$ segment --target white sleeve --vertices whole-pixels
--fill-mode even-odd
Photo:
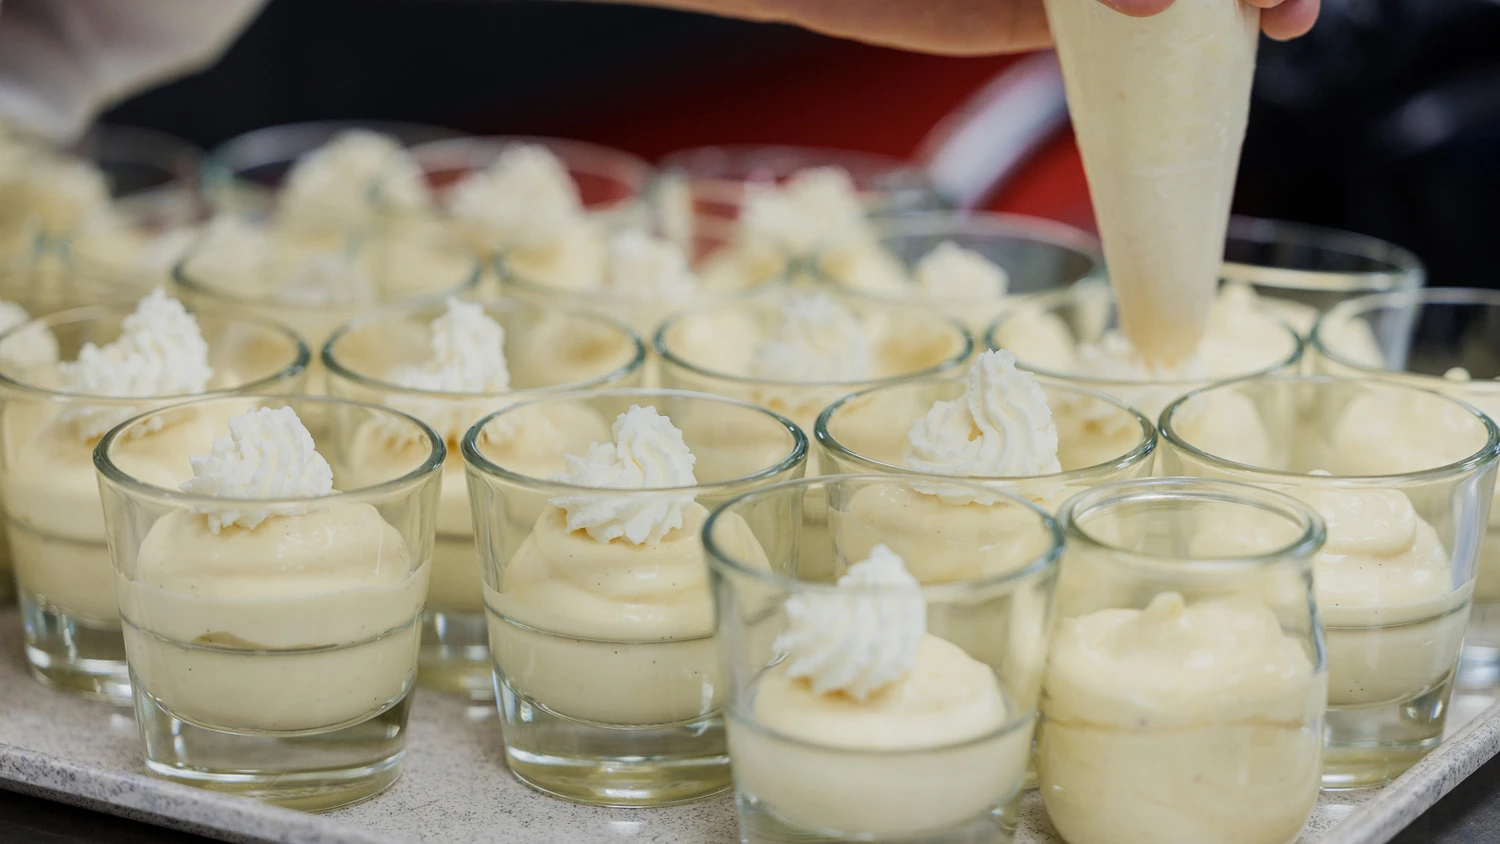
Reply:
[[[0,0],[0,121],[9,121],[64,142],[80,134],[100,111],[134,93],[209,65],[215,61],[260,9],[266,0]]]

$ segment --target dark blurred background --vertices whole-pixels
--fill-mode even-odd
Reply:
[[[402,119],[440,124],[471,132],[565,135],[618,146],[652,158],[676,148],[709,143],[752,142],[815,144],[910,156],[933,127],[1016,58],[939,58],[869,47],[782,27],[625,6],[542,0],[273,0],[216,67],[121,103],[104,120],[163,129],[207,147],[260,126],[320,118]],[[1264,41],[1236,202],[1236,212],[1323,224],[1376,235],[1412,248],[1429,263],[1432,285],[1500,286],[1489,251],[1500,243],[1500,3],[1495,0],[1324,0],[1323,16],[1312,34],[1288,45]],[[1070,138],[1065,131],[1038,150],[989,205],[1092,227],[1083,174]]]

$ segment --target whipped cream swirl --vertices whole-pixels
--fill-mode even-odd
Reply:
[[[432,357],[423,364],[404,364],[393,369],[389,376],[393,382],[407,388],[426,392],[492,394],[509,390],[510,378],[504,348],[504,328],[486,313],[480,303],[469,303],[450,296],[444,313],[430,323]],[[390,403],[421,417],[450,442],[456,441],[494,402],[392,397]],[[401,430],[411,432],[410,426],[402,425]]]
[[[799,255],[808,255],[820,248],[866,237],[869,233],[864,209],[849,173],[835,167],[821,167],[801,171],[778,187],[751,187],[747,192],[740,218],[740,231],[754,243],[767,245]]]
[[[670,241],[655,237],[641,230],[626,230],[615,235],[610,241],[606,279],[607,285],[611,290],[633,298],[660,301],[684,301],[692,297],[698,285],[682,250]]]
[[[1005,349],[984,352],[970,365],[965,395],[950,401],[938,401],[908,432],[907,464],[913,468],[926,473],[987,478],[1031,476],[1060,473],[1058,433],[1043,389],[1033,374],[1017,369],[1014,355]],[[980,503],[970,491],[938,487],[926,491],[949,503]]]
[[[375,279],[358,262],[353,255],[343,252],[319,252],[305,257],[292,267],[287,280],[276,292],[279,297],[291,304],[314,307],[332,305],[355,307],[366,307],[375,304],[377,297],[377,285]]]
[[[770,333],[755,346],[750,373],[756,377],[774,380],[810,383],[853,381],[868,378],[871,367],[871,344],[859,319],[843,304],[824,293],[788,295],[781,303],[778,321]]]
[[[501,248],[537,248],[554,242],[568,229],[584,222],[583,206],[576,185],[561,161],[544,146],[529,144],[515,144],[505,148],[487,169],[469,175],[453,189],[448,204],[449,213],[476,238]]]
[[[43,325],[38,323],[17,331],[0,342],[0,362],[9,367],[26,367],[57,362],[58,346],[55,336]],[[11,302],[0,300],[0,332],[8,332],[30,321],[30,315],[20,306]]]
[[[178,300],[170,298],[159,287],[142,299],[134,312],[123,320],[120,337],[103,347],[87,342],[80,350],[76,361],[58,364],[63,389],[70,393],[108,397],[159,397],[192,395],[203,392],[214,373],[208,362],[208,348],[195,317]],[[93,406],[68,408],[61,416],[62,421],[77,424],[79,435],[86,439],[97,437],[138,411],[131,408]]]
[[[430,204],[430,196],[422,170],[397,140],[362,128],[342,132],[325,145],[301,158],[289,173],[280,200],[282,218],[293,225],[313,227],[368,223],[375,213],[383,211],[412,212],[426,209]]]
[[[928,297],[940,299],[993,299],[1003,297],[1008,289],[1008,275],[1003,269],[978,252],[962,247],[951,241],[943,241],[919,261],[914,270],[914,275],[921,292]]]
[[[180,486],[184,492],[216,498],[239,499],[274,499],[322,497],[332,493],[332,469],[317,451],[311,434],[291,407],[260,408],[228,420],[229,434],[214,441],[210,454],[190,457],[193,478]],[[263,509],[198,508],[193,511],[206,515],[210,531],[215,534],[231,524],[251,531],[271,516],[299,515],[308,511],[305,505],[288,503],[269,506]]]
[[[885,545],[876,545],[866,560],[851,566],[839,580],[837,593],[809,592],[792,596],[785,603],[788,626],[774,643],[774,649],[787,653],[787,676],[807,679],[816,694],[842,694],[861,701],[905,676],[915,665],[917,646],[926,632],[926,605],[918,582],[907,570],[902,559]]]
[[[652,407],[633,406],[616,419],[612,427],[613,443],[592,443],[584,456],[565,455],[567,469],[549,479],[575,486],[633,490],[626,495],[601,492],[578,492],[549,499],[551,504],[565,511],[568,531],[582,530],[598,542],[608,542],[620,538],[633,545],[657,545],[670,533],[684,525],[684,511],[693,503],[693,493],[679,490],[668,492],[650,492],[654,489],[694,486],[697,482],[693,470],[696,459],[684,441],[682,432]]]

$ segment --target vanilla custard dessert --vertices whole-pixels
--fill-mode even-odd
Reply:
[[[44,326],[34,325],[26,326],[30,318],[25,309],[13,303],[0,300],[0,371],[11,377],[25,381],[29,368],[55,364],[58,354],[56,339]],[[10,545],[4,534],[0,534],[0,599],[8,600],[13,596],[14,580],[12,571]]]
[[[800,270],[806,262],[817,261],[822,272],[836,278],[867,278],[869,285],[891,287],[905,278],[901,262],[880,248],[850,174],[836,166],[803,169],[779,185],[746,184],[743,202],[730,243],[708,256],[701,270],[707,285],[716,289],[737,289],[751,286],[768,278]]]
[[[294,410],[259,408],[228,420],[228,435],[215,440],[211,452],[190,458],[192,476],[181,489],[202,499],[190,509],[173,510],[155,522],[140,544],[133,571],[120,577],[120,603],[133,682],[166,712],[192,724],[229,731],[292,732],[335,728],[363,721],[396,704],[407,695],[415,676],[420,614],[427,587],[427,565],[413,556],[401,534],[369,503],[343,501],[334,492],[332,471]],[[282,499],[256,510],[253,499]]]
[[[1070,844],[1288,844],[1296,840],[1319,793],[1323,739],[1321,722],[1327,683],[1301,641],[1284,633],[1272,608],[1244,596],[1189,603],[1176,593],[1157,594],[1144,610],[1110,608],[1060,621],[1050,653],[1037,746],[1040,789],[1053,825]]]
[[[614,420],[611,442],[594,442],[583,455],[567,454],[567,468],[549,479],[574,489],[552,496],[499,575],[498,589],[486,586],[485,599],[490,611],[490,643],[499,682],[512,694],[561,717],[602,725],[639,726],[677,724],[707,717],[719,709],[721,694],[713,629],[714,617],[700,535],[709,511],[693,500],[695,458],[677,428],[653,408],[634,406]],[[723,531],[731,554],[766,566],[765,555],[743,520]]]
[[[992,667],[972,657],[957,645],[927,631],[927,606],[919,583],[894,551],[877,544],[866,559],[851,566],[836,586],[798,592],[785,602],[786,628],[773,645],[779,657],[756,678],[727,725],[737,785],[744,802],[785,823],[831,835],[879,838],[936,834],[986,818],[1020,790],[1031,738],[1031,712],[1015,711]]]
[[[19,590],[32,605],[54,611],[82,624],[113,629],[119,616],[92,454],[95,443],[107,430],[145,409],[121,399],[147,399],[157,396],[186,397],[236,382],[235,373],[215,372],[208,362],[209,349],[195,317],[159,289],[143,299],[133,313],[122,321],[118,338],[100,347],[86,342],[75,361],[47,365],[41,362],[56,355],[56,341],[41,325],[23,335],[10,335],[0,349],[0,356],[14,345],[39,362],[27,369],[36,387],[68,396],[67,401],[10,401],[5,408],[7,466],[3,476],[9,535]],[[143,428],[127,469],[144,481],[171,486],[182,480],[188,468],[174,461],[175,439],[192,435],[189,429],[218,428],[225,418],[207,411],[185,415],[176,425],[160,429]]]
[[[962,327],[928,311],[883,306],[854,309],[843,298],[820,292],[777,291],[684,313],[664,325],[659,344],[669,359],[663,369],[664,384],[741,398],[780,413],[810,432],[823,408],[859,385],[943,370],[964,362],[970,342]]]
[[[1234,282],[1222,286],[1210,309],[1208,332],[1192,355],[1174,365],[1150,364],[1123,333],[1106,328],[1110,316],[1108,291],[1085,286],[1051,297],[1021,302],[996,325],[991,342],[1014,353],[1020,366],[1087,385],[1120,398],[1154,421],[1175,398],[1210,383],[1289,367],[1301,356],[1301,341],[1291,329],[1264,311],[1252,288]],[[1075,407],[1065,400],[1052,410],[1064,441],[1103,437],[1125,448],[1134,432],[1127,426],[1105,424],[1087,407]],[[1051,309],[1060,305],[1071,308],[1071,327]],[[1223,408],[1220,414],[1233,419],[1240,409]]]
[[[1032,374],[1017,369],[1013,355],[1002,350],[982,353],[969,367],[966,391],[957,399],[936,402],[907,430],[903,464],[921,473],[990,480],[1006,479],[1005,489],[1051,512],[1077,490],[1052,477],[1061,473],[1058,431],[1052,420],[1045,391]],[[902,558],[923,583],[951,582],[1000,574],[1028,564],[1042,552],[1036,532],[1021,529],[1037,517],[1001,495],[978,495],[968,486],[923,480],[906,487],[875,485],[861,487],[832,519],[838,547],[853,557],[864,554],[878,538]],[[871,424],[889,424],[889,418],[863,418]]]

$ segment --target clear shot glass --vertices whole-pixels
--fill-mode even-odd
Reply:
[[[1500,325],[1500,292],[1488,289],[1434,288],[1374,294],[1353,298],[1333,307],[1318,323],[1309,342],[1315,370],[1330,375],[1382,378],[1443,393],[1468,402],[1494,419],[1500,419],[1500,342],[1494,330]],[[1488,686],[1500,681],[1500,511],[1492,510],[1478,562],[1473,608],[1460,671],[1460,685]]]
[[[168,780],[314,812],[366,799],[390,785],[401,774],[445,446],[426,425],[404,414],[365,404],[317,397],[235,396],[182,403],[151,411],[117,427],[101,440],[95,454],[129,662],[136,716],[147,770]],[[187,493],[148,469],[167,452],[184,467],[190,456],[210,453],[215,438],[228,434],[227,420],[256,408],[291,408],[310,425],[315,444],[332,468],[335,493],[313,498],[226,499]],[[389,464],[386,476],[373,479],[358,447],[363,429],[372,427],[427,444],[403,464]],[[271,512],[252,529],[234,523],[214,532],[208,517],[225,512]],[[156,428],[179,431],[168,441],[149,445]]]
[[[934,531],[918,538],[892,528],[882,515],[891,499],[912,495],[921,481],[896,475],[840,475],[780,484],[735,497],[717,509],[705,527],[704,540],[717,609],[719,644],[727,682],[726,717],[737,795],[741,842],[1009,842],[1013,838],[1051,630],[1061,540],[1054,520],[1040,509],[989,484],[954,481],[953,486],[993,501],[992,512],[974,518],[1001,518],[1008,527],[980,543]],[[796,611],[828,603],[847,612],[826,658],[833,662],[873,643],[890,624],[917,636],[913,660],[862,701],[840,691],[823,692],[793,669],[783,638]],[[851,567],[880,553],[880,545],[899,556],[915,583],[908,593],[873,585],[836,585]],[[805,515],[814,501],[831,530],[805,531]],[[912,628],[912,610],[924,613],[923,626]]]
[[[1118,316],[1112,291],[1104,284],[1079,284],[1072,288],[1028,298],[1005,311],[986,333],[987,348],[1013,351],[1019,366],[1049,380],[1097,390],[1119,398],[1154,420],[1173,399],[1214,382],[1257,375],[1297,371],[1303,359],[1304,342],[1291,326],[1279,321],[1267,321],[1243,337],[1223,331],[1213,342],[1223,342],[1219,353],[1201,355],[1195,371],[1157,371],[1106,360],[1103,370],[1086,368],[1079,359],[1078,348],[1086,344],[1101,344],[1104,357],[1110,354],[1105,337],[1118,331]],[[1060,431],[1087,424],[1088,419],[1066,412],[1053,414]]]
[[[1326,633],[1329,686],[1324,787],[1351,788],[1383,784],[1402,773],[1440,742],[1473,594],[1478,555],[1487,524],[1500,446],[1494,423],[1469,405],[1433,392],[1386,381],[1315,376],[1287,376],[1226,383],[1188,394],[1166,410],[1161,418],[1162,466],[1167,473],[1243,481],[1289,493],[1315,508],[1328,523],[1328,540],[1313,562],[1315,595]]]
[[[131,699],[115,587],[92,455],[98,440],[114,425],[150,408],[196,398],[192,395],[113,397],[70,392],[60,387],[55,359],[74,360],[84,343],[104,344],[115,340],[134,306],[99,306],[54,314],[17,327],[0,336],[0,350],[51,334],[59,354],[26,362],[0,352],[0,493],[6,505],[6,527],[24,623],[26,656],[33,674],[45,684],[75,694],[121,704]],[[203,396],[227,396],[250,392],[292,392],[301,384],[310,354],[296,333],[276,322],[209,311],[196,314],[209,350],[208,361],[215,374]],[[159,449],[133,467],[162,483],[190,478],[189,464],[172,456],[172,441],[190,429],[181,427],[152,432],[142,428],[137,452]]]
[[[1245,484],[1182,478],[1155,478],[1102,485],[1072,497],[1057,514],[1065,544],[1054,634],[1042,696],[1037,752],[1041,795],[1054,827],[1069,844],[1228,842],[1232,844],[1287,844],[1296,840],[1319,794],[1328,677],[1317,608],[1312,596],[1312,560],[1324,540],[1324,524],[1312,509],[1290,496]]]
[[[801,294],[782,285],[684,310],[669,318],[655,335],[654,344],[661,363],[661,383],[667,387],[712,393],[747,400],[785,415],[808,432],[814,429],[819,413],[831,403],[854,391],[913,377],[939,376],[960,371],[973,353],[973,339],[962,325],[931,309],[831,294],[857,318],[870,348],[869,374],[855,379],[827,381],[799,380],[793,376],[765,377],[750,374],[757,345],[774,330],[788,301]]]
[[[1015,297],[1061,289],[1088,279],[1103,284],[1103,265],[1097,241],[1077,229],[1048,220],[1017,215],[974,212],[926,211],[880,218],[871,222],[879,248],[886,256],[884,260],[837,260],[830,257],[816,262],[816,272],[821,280],[883,300],[921,303],[963,323],[979,337]],[[922,260],[945,242],[980,254],[1004,273],[1005,294],[988,296],[960,296],[929,289],[918,282],[916,270]]]
[[[805,435],[783,417],[732,399],[677,391],[637,389],[604,389],[563,394],[511,406],[480,421],[463,438],[507,765],[519,780],[544,793],[597,806],[664,806],[697,800],[729,788],[730,773],[721,713],[726,685],[714,643],[713,606],[702,556],[701,530],[711,508],[735,495],[801,476],[807,448]],[[565,468],[564,455],[584,456],[593,443],[611,443],[610,424],[634,405],[653,408],[678,428],[696,458],[694,487],[630,489],[579,486],[548,479]],[[583,530],[569,530],[562,502],[591,497],[622,518],[647,516],[667,498],[683,518],[655,543],[632,544],[622,538],[599,541]]]
[[[938,401],[951,401],[964,395],[968,384],[964,377],[913,378],[870,388],[840,398],[818,415],[814,436],[821,469],[829,474],[889,473],[923,479],[929,493],[913,495],[914,508],[907,512],[892,511],[893,520],[906,522],[918,533],[931,527],[934,513],[968,511],[970,504],[953,505],[964,496],[944,494],[943,483],[947,477],[994,483],[1052,513],[1074,493],[1099,484],[1144,477],[1151,473],[1157,445],[1156,427],[1144,415],[1110,395],[1065,384],[1043,383],[1049,407],[1076,407],[1096,422],[1092,429],[1068,431],[1076,440],[1059,439],[1058,456],[1063,471],[1046,475],[995,477],[948,476],[920,471],[907,465],[908,433]]]
[[[446,301],[430,300],[392,305],[359,317],[335,332],[322,352],[331,395],[379,404],[413,414],[434,428],[448,446],[437,518],[438,523],[423,623],[419,684],[475,700],[492,701],[494,690],[479,564],[461,446],[462,437],[477,420],[499,408],[564,391],[605,386],[632,386],[639,381],[645,349],[638,336],[623,324],[594,314],[542,309],[506,298],[484,301],[485,313],[503,327],[511,389],[501,393],[431,392],[404,387],[392,379],[398,368],[425,365],[433,354],[431,322],[446,312]],[[389,461],[407,459],[412,449],[425,448],[425,442],[394,440],[371,428],[369,465],[380,472]]]
[[[295,123],[260,128],[231,138],[210,151],[205,170],[205,193],[214,207],[226,211],[260,213],[271,209],[275,194],[292,168],[301,157],[325,145],[344,131],[364,129],[392,137],[408,148],[421,144],[462,137],[464,133],[433,125],[396,121],[347,121],[332,120]]]
[[[487,168],[509,147],[517,145],[541,146],[558,159],[574,182],[584,209],[591,219],[606,229],[629,225],[648,226],[647,196],[655,171],[645,160],[631,153],[602,145],[562,138],[514,135],[509,136],[459,137],[419,144],[412,148],[412,154],[425,173],[441,205],[451,188],[469,174]],[[464,232],[469,247],[478,254],[490,254],[497,246],[475,232]]]
[[[1318,316],[1348,298],[1374,292],[1417,289],[1425,285],[1426,271],[1420,259],[1409,250],[1377,238],[1346,231],[1286,221],[1233,216],[1229,225],[1221,274],[1223,280],[1247,283],[1260,295],[1261,305],[1307,338]]]
[[[267,254],[244,256],[225,252],[208,237],[200,238],[173,271],[173,293],[192,309],[210,308],[283,321],[298,331],[312,347],[320,350],[335,330],[359,314],[387,304],[437,296],[465,296],[474,294],[481,280],[480,262],[455,244],[420,236],[350,237],[346,239],[309,241],[282,237],[271,230],[264,245]],[[314,361],[308,384],[309,392],[322,392],[326,386],[326,376],[320,361]]]

